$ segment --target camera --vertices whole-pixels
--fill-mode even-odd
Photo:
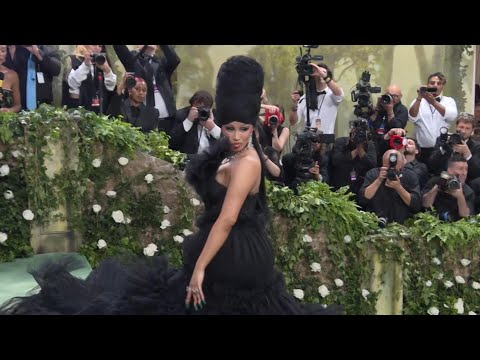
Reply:
[[[135,87],[136,85],[136,81],[134,73],[130,72],[128,72],[126,73],[125,86],[129,89],[131,89]]]
[[[397,154],[393,153],[389,155],[389,167],[387,171],[387,179],[392,181],[396,180],[397,176],[397,172],[396,165],[397,167],[398,158]]]
[[[354,107],[355,108],[354,113],[357,117],[367,118],[371,116],[374,112],[373,107],[371,100],[371,93],[381,93],[381,87],[375,87],[371,86],[370,81],[371,74],[367,71],[364,71],[359,81],[355,86],[355,90],[351,91],[351,98],[352,102],[358,102]]]
[[[379,217],[378,220],[378,226],[381,228],[385,228],[387,226],[388,222],[388,218],[384,217]]]
[[[446,192],[450,190],[457,190],[461,188],[460,182],[457,176],[449,174],[447,171],[442,171],[440,175],[440,179],[438,183],[438,186],[441,191]]]
[[[272,127],[279,125],[281,125],[284,121],[284,119],[283,114],[279,111],[274,112],[276,113],[270,113],[268,110],[265,114],[265,125]]]
[[[349,123],[351,131],[350,133],[350,137],[352,142],[355,146],[366,143],[370,140],[368,122],[364,119],[360,119],[358,120],[350,121]]]
[[[198,113],[198,117],[197,120],[200,121],[207,121],[210,116],[210,108],[206,107],[200,107],[202,108],[197,108]]]
[[[385,105],[387,105],[391,103],[392,103],[393,99],[393,97],[392,96],[388,94],[385,94],[381,96],[381,103]]]
[[[448,142],[450,146],[456,145],[463,144],[463,142],[464,138],[462,133],[456,132],[458,133],[451,134],[449,137]]]
[[[420,88],[420,92],[424,92],[422,93],[428,92],[433,93],[437,92],[438,88],[436,87],[429,87],[423,86],[421,87]]]
[[[449,138],[448,132],[448,128],[446,127],[441,127],[440,130],[440,140],[442,144],[446,144]]]
[[[313,143],[318,143],[320,139],[319,135],[316,131],[316,129],[307,129],[301,133],[297,133],[295,145],[292,149],[292,153],[295,154],[295,171],[298,184],[299,183],[313,179],[313,175],[308,171],[315,166],[315,162],[313,159],[312,154],[314,149],[313,147]]]
[[[398,150],[402,148],[407,145],[407,139],[398,135],[394,134],[390,139],[390,140],[389,144],[392,149]]]
[[[310,52],[312,48],[318,48],[318,45],[304,45],[302,46],[308,49],[305,54],[302,55],[301,47],[300,50],[300,56],[296,57],[296,71],[300,77],[311,76],[314,72],[314,68],[310,64],[311,61],[322,61],[324,57],[320,55],[310,56]]]
[[[106,54],[104,53],[93,53],[91,56],[93,62],[98,65],[103,65],[106,61]]]

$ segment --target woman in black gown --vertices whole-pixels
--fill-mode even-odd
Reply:
[[[198,232],[184,239],[184,266],[180,269],[170,268],[166,256],[136,259],[129,262],[107,259],[84,280],[78,279],[70,275],[67,262],[44,265],[33,274],[41,286],[40,294],[16,299],[4,306],[3,312],[21,314],[260,314],[326,314],[339,313],[336,308],[302,304],[287,292],[282,275],[274,267],[275,259],[273,245],[266,231],[267,208],[259,145],[253,133],[259,110],[264,76],[263,69],[254,59],[243,56],[233,56],[220,67],[217,79],[216,103],[218,123],[222,125],[223,138],[212,148],[192,159],[187,168],[187,179],[195,188],[205,205],[205,213],[197,220]]]

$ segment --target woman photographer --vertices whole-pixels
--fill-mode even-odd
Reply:
[[[19,112],[21,109],[21,99],[19,87],[19,79],[17,73],[14,71],[9,69],[3,65],[6,59],[7,53],[7,45],[0,45],[0,72],[3,76],[0,80],[0,112]]]

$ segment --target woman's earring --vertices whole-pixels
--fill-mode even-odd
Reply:
[[[249,147],[253,147],[253,134],[252,132],[249,142]]]

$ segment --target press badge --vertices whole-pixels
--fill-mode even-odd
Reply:
[[[39,84],[41,84],[45,83],[43,72],[37,72],[37,80]]]

